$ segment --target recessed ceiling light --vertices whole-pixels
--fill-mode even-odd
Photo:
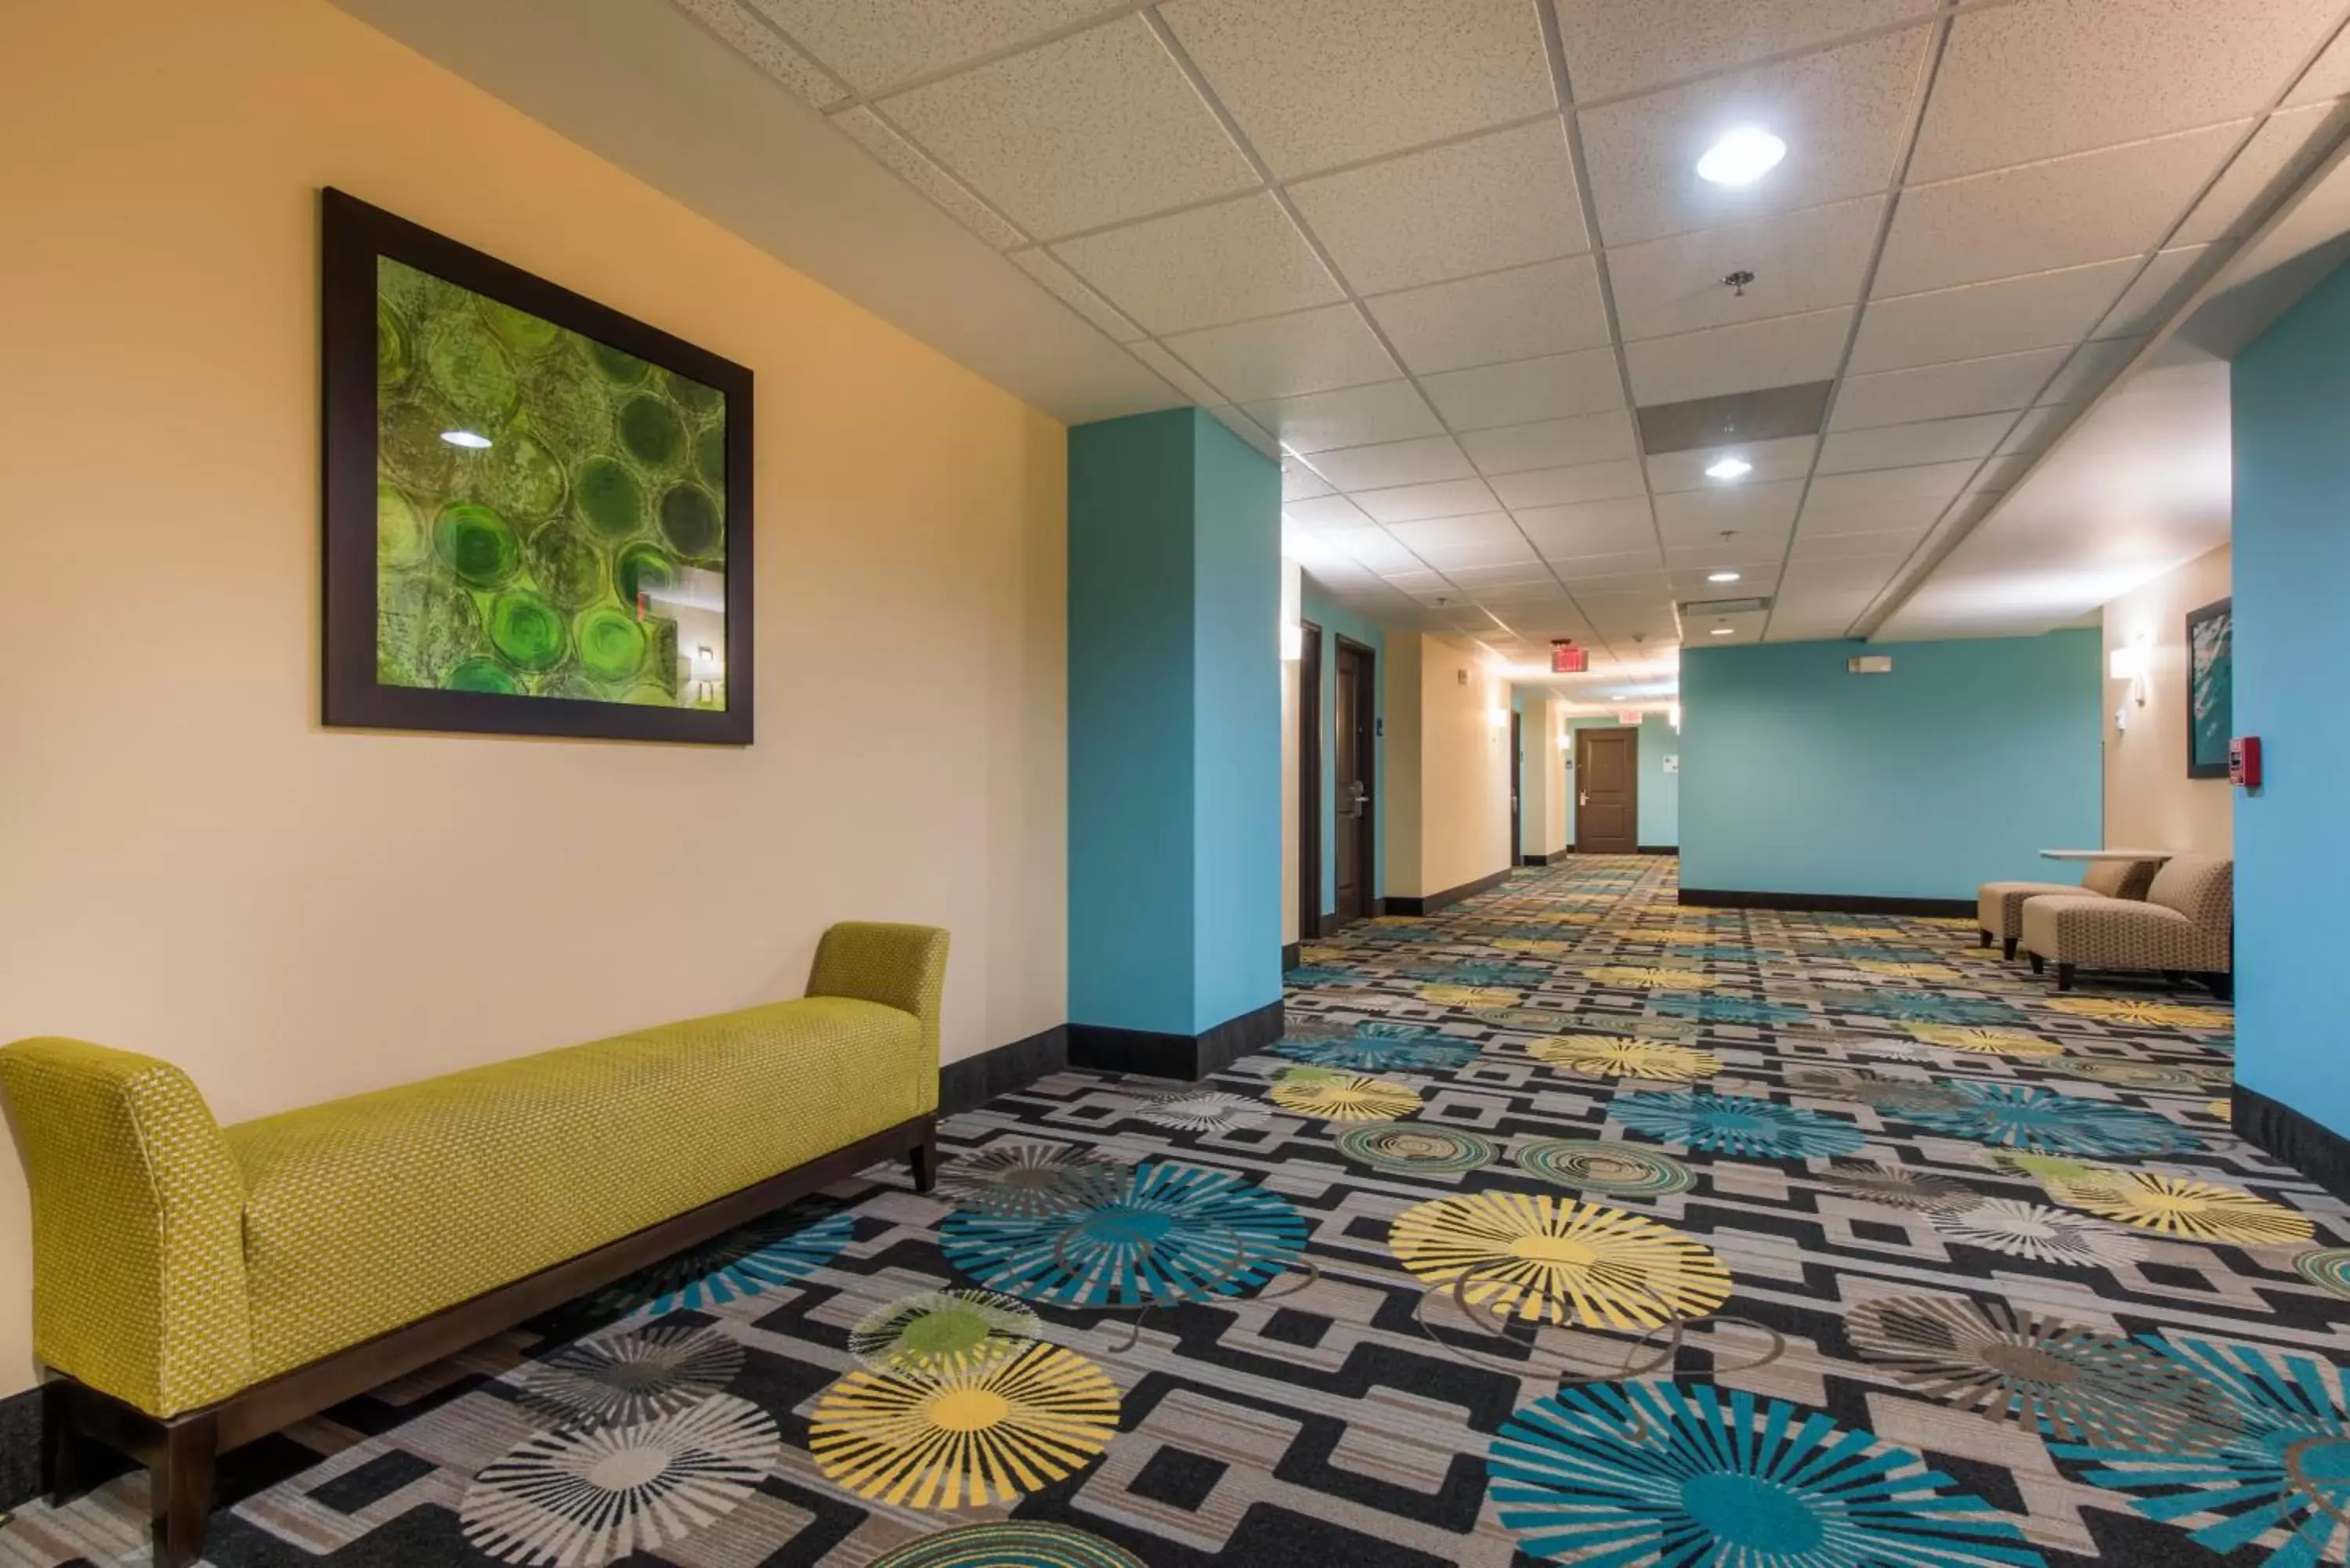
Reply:
[[[1749,462],[1735,456],[1725,456],[1706,468],[1704,472],[1707,476],[1719,480],[1735,480],[1752,472],[1752,465]]]
[[[441,433],[440,439],[452,445],[473,450],[486,449],[494,445],[491,439],[477,432],[467,430],[452,430]]]
[[[1719,627],[1711,629],[1711,635],[1718,637],[1725,637],[1732,635],[1733,628],[1727,627]]]
[[[1724,570],[1709,574],[1707,580],[1711,583],[1721,584],[1735,582],[1741,580],[1741,573],[1731,570]]]
[[[1696,165],[1698,175],[1711,182],[1734,186],[1748,185],[1775,167],[1786,154],[1786,145],[1782,140],[1763,130],[1749,127],[1730,131],[1707,151]]]

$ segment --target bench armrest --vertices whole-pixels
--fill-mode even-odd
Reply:
[[[32,1210],[35,1352],[42,1362],[159,1417],[216,1402],[250,1381],[250,1334],[243,1233],[244,1183],[227,1143],[195,1085],[181,1069],[156,1059],[64,1039],[35,1039],[0,1048],[0,1077],[27,1170]]]
[[[843,997],[885,1004],[918,1017],[931,1061],[936,1062],[940,1033],[940,1012],[950,934],[942,929],[913,924],[846,921],[829,928],[820,942],[807,988],[807,995]]]

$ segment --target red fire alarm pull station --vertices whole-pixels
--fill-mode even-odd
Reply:
[[[1574,646],[1569,640],[1556,639],[1552,641],[1553,672],[1556,674],[1586,673],[1588,666],[1588,650]]]
[[[2260,787],[2262,783],[2262,744],[2259,737],[2238,737],[2230,740],[2229,753],[2229,777],[2232,784],[2249,789]]]

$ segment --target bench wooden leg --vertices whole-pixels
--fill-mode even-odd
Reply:
[[[189,1568],[202,1557],[205,1531],[213,1499],[218,1431],[214,1416],[203,1414],[165,1424],[161,1446],[150,1466],[155,1568]]]
[[[2040,974],[2044,972],[2044,960],[2042,955],[2034,952],[2028,955],[2032,970],[2034,974]]]
[[[908,1153],[916,1191],[927,1193],[934,1189],[938,1173],[940,1159],[936,1138],[935,1122],[925,1127],[920,1140]]]
[[[1993,936],[1992,932],[1986,929],[1979,929],[1979,948],[1988,948],[1992,945]]]
[[[2020,939],[2013,937],[2003,938],[2003,958],[2011,961],[2015,958]]]
[[[2056,967],[2056,986],[2059,991],[2069,991],[2074,987],[2074,967],[2072,963],[2059,961]]]
[[[43,1490],[47,1502],[57,1507],[81,1496],[120,1469],[120,1460],[109,1462],[109,1451],[82,1430],[77,1401],[83,1386],[68,1378],[53,1378],[42,1386],[43,1419]]]

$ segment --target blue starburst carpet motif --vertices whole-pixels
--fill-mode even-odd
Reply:
[[[1692,1092],[1632,1094],[1619,1096],[1609,1109],[1612,1116],[1628,1129],[1662,1141],[1679,1144],[1694,1150],[1772,1158],[1801,1158],[1849,1154],[1862,1147],[1864,1136],[1851,1124],[1823,1114],[1760,1098]]]

